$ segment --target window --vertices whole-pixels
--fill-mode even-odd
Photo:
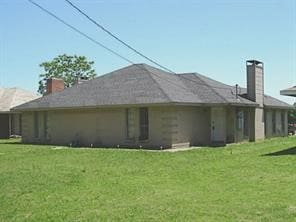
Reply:
[[[239,111],[238,113],[237,111],[237,128],[238,130],[242,130],[244,126],[244,112],[243,111]]]
[[[140,114],[139,112],[140,120],[139,118],[140,124],[140,134],[139,139],[142,140],[147,140],[149,137],[149,125],[148,112],[148,108],[140,108]]]
[[[134,129],[133,125],[134,127],[134,117],[132,109],[128,108],[126,110],[126,138],[129,139],[133,139],[134,137],[134,130],[132,129]]]
[[[247,138],[249,137],[249,113],[246,109],[244,112],[244,125],[243,123],[244,127],[244,137]]]
[[[10,115],[10,127],[9,132],[10,130],[9,134],[11,135],[12,134],[16,134],[14,133],[15,125],[15,117],[12,113],[12,115]]]
[[[283,110],[281,113],[281,130],[284,135],[285,131],[285,126],[286,128],[285,123],[285,113]]]
[[[272,113],[272,133],[275,134],[276,132],[276,113],[274,110]]]
[[[34,134],[35,138],[39,138],[39,113],[38,112],[34,112]]]
[[[46,140],[47,138],[47,126],[48,116],[47,112],[42,113],[45,114],[43,116],[44,120],[43,118],[44,123],[43,128],[43,135]]]
[[[22,114],[20,114],[19,121],[20,131],[20,135],[22,135]]]

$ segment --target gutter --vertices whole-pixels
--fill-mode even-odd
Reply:
[[[63,110],[84,109],[89,109],[108,108],[123,108],[138,107],[142,107],[146,106],[151,107],[157,107],[162,106],[160,107],[169,106],[185,106],[206,107],[216,107],[220,106],[224,107],[228,106],[243,107],[258,107],[259,105],[255,103],[253,104],[230,103],[198,103],[174,102],[171,102],[167,103],[162,103],[132,104],[120,104],[108,105],[88,106],[80,106],[74,107],[76,106],[68,107],[44,107],[38,108],[40,107],[32,108],[12,108],[10,113],[16,113],[23,112],[36,111]]]

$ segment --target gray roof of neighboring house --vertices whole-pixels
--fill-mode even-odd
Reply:
[[[288,96],[292,96],[296,97],[296,86],[293,86],[293,87],[286,89],[280,91],[280,94],[283,95]]]
[[[145,64],[136,64],[112,72],[67,89],[61,92],[51,94],[14,108],[18,110],[51,109],[68,108],[94,107],[116,105],[133,105],[156,104],[183,104],[206,105],[233,105],[256,106],[257,104],[247,99],[241,94],[236,99],[235,87],[224,84],[196,73],[172,74]],[[268,100],[276,107],[289,107],[289,105],[273,98],[273,100]]]
[[[35,99],[39,97],[28,91],[18,88],[0,88],[0,113],[5,113],[10,112],[10,109],[16,106],[18,106],[25,103]]]

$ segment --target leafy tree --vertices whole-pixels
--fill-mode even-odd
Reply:
[[[296,118],[296,103],[294,103],[294,105],[295,109],[289,111],[288,113],[288,117],[289,131],[290,133],[294,134],[296,129],[295,130]]]
[[[93,79],[96,75],[95,71],[92,66],[95,63],[92,61],[87,61],[87,58],[84,56],[76,56],[78,55],[71,56],[64,54],[58,56],[51,61],[41,63],[40,66],[44,68],[44,73],[40,74],[40,78],[38,91],[40,94],[44,94],[46,90],[46,83],[47,79],[52,78],[59,78],[63,79],[66,87],[70,87],[76,82],[78,78],[82,78]]]

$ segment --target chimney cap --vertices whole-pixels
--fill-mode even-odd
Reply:
[[[247,65],[252,65],[263,66],[263,62],[256,60],[248,60],[246,61]]]
[[[50,81],[55,80],[60,81],[65,81],[61,78],[54,77],[50,77],[45,80]]]

